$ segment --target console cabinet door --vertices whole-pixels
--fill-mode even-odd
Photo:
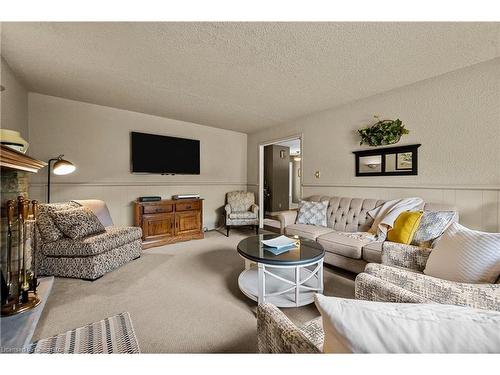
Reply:
[[[175,217],[175,234],[178,235],[182,234],[199,233],[201,230],[201,211],[186,211],[184,212],[176,212]]]
[[[164,213],[162,214],[150,214],[152,215],[144,214],[143,217],[143,223],[142,227],[143,231],[143,239],[149,239],[162,236],[162,237],[171,236],[174,234],[174,220],[175,218],[173,213]]]

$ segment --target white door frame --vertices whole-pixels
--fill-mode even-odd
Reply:
[[[303,166],[303,136],[302,132],[297,134],[292,135],[282,138],[280,138],[259,143],[259,180],[258,184],[259,210],[259,227],[263,229],[264,213],[264,200],[263,196],[264,178],[264,147],[270,145],[287,141],[298,139],[300,140],[300,155],[301,159],[300,164],[300,197],[302,197]]]

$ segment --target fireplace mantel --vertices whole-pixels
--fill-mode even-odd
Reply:
[[[47,164],[46,162],[34,159],[20,152],[14,150],[6,146],[0,145],[0,166],[2,169],[6,168],[6,169],[36,173],[42,168],[44,168]]]

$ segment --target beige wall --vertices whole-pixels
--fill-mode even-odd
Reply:
[[[303,197],[314,194],[339,195],[358,197],[375,197],[385,199],[409,196],[419,196],[429,201],[455,204],[459,208],[462,222],[468,226],[489,231],[499,231],[500,217],[500,58],[453,72],[299,119],[290,123],[248,135],[248,189],[256,192],[258,181],[258,147],[260,143],[299,134],[303,134]],[[419,149],[419,176],[377,177],[354,177],[354,156],[351,151],[368,148],[360,145],[356,129],[372,122],[374,113],[386,118],[400,118],[412,132],[403,138],[399,145],[418,143],[423,144]],[[313,175],[319,169],[322,178],[316,179]]]
[[[164,199],[179,193],[199,193],[204,199],[204,225],[210,229],[215,227],[220,217],[218,211],[224,204],[225,192],[233,190],[246,189],[246,154],[247,138],[246,134],[107,107],[38,94],[29,93],[29,129],[32,142],[29,155],[44,160],[63,154],[78,167],[75,173],[64,176],[55,176],[51,185],[51,201],[93,198],[102,199],[107,202],[115,224],[132,224],[132,201],[143,195],[161,195]],[[201,174],[196,176],[172,176],[131,174],[130,169],[130,131],[137,131],[199,139],[201,151]],[[33,177],[30,190],[31,197],[44,201],[46,192],[46,170]]]
[[[1,128],[9,129],[19,131],[24,139],[29,141],[28,136],[28,94],[26,90],[19,80],[15,76],[5,60],[1,56],[1,70],[0,77],[1,85],[5,87],[5,91],[1,92],[0,96],[1,98],[0,108]]]

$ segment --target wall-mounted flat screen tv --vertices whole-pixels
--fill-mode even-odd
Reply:
[[[135,132],[131,132],[131,147],[132,173],[182,174],[187,174],[200,175],[200,140],[189,139]]]

